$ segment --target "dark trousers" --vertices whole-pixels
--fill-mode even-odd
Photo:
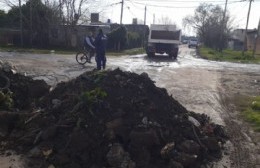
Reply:
[[[101,66],[104,70],[106,66],[106,61],[105,52],[98,52],[96,53],[96,57],[97,69],[100,70],[101,70]]]

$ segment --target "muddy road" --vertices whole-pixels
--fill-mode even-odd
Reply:
[[[251,96],[260,95],[260,65],[218,62],[205,60],[198,58],[194,49],[190,49],[186,45],[181,46],[179,55],[177,60],[171,60],[165,55],[157,55],[153,58],[148,58],[145,54],[141,55],[114,57],[109,55],[107,69],[114,69],[118,67],[123,70],[134,72],[139,74],[145,72],[154,80],[157,86],[166,88],[169,93],[184,106],[189,110],[199,113],[204,113],[210,116],[215,123],[225,125],[231,138],[230,143],[227,144],[226,154],[222,161],[214,164],[213,167],[255,168],[260,168],[260,151],[259,144],[260,140],[259,135],[251,131],[249,127],[241,120],[238,113],[234,107],[233,102],[229,100],[238,95],[242,95]],[[66,81],[86,71],[92,70],[95,66],[94,59],[92,64],[86,64],[84,67],[77,64],[74,55],[62,55],[50,54],[42,55],[7,52],[0,54],[0,59],[12,62],[21,72],[36,79],[43,79],[54,87],[59,81]]]

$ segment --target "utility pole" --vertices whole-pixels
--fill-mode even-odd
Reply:
[[[153,24],[155,24],[155,14],[153,14]]]
[[[254,43],[253,56],[254,57],[255,57],[256,47],[258,40],[258,39],[260,35],[260,20],[259,18],[258,28],[257,32]]]
[[[120,21],[120,25],[122,25],[123,11],[124,4],[124,0],[122,0],[121,3],[121,14]]]
[[[146,32],[146,16],[147,8],[145,5],[144,19],[143,33],[143,48],[145,48],[145,44]]]
[[[144,21],[144,25],[146,25],[146,15],[147,7],[145,6]]]
[[[226,15],[227,3],[228,0],[226,0],[225,5],[224,13],[223,14],[223,18],[221,26],[221,28],[220,41],[219,40],[220,44],[220,52],[222,52],[223,48],[223,39],[225,27],[224,24],[225,26],[225,19]]]
[[[23,26],[22,13],[21,4],[21,0],[19,0],[19,6],[20,20],[20,44],[22,48],[23,46]]]
[[[251,10],[251,4],[253,0],[250,0],[248,13],[247,18],[246,28],[244,34],[244,38],[243,47],[242,56],[244,56],[244,53],[247,47],[246,45],[247,41],[246,43],[247,38],[246,40],[248,25],[250,12]]]

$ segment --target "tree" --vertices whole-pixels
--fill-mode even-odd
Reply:
[[[198,6],[195,10],[194,16],[188,16],[183,19],[183,23],[184,27],[189,26],[193,27],[196,31],[197,35],[204,44],[209,47],[217,49],[221,49],[223,45],[226,46],[229,33],[231,29],[231,20],[229,14],[226,15],[224,19],[224,24],[223,21],[223,10],[219,5],[215,5],[203,3]],[[223,30],[223,34],[222,39],[220,38],[222,32]],[[223,27],[222,29],[222,25],[223,23]]]
[[[6,17],[7,19],[7,14],[4,12],[6,11],[0,10],[0,27],[5,27],[7,24],[7,20]]]
[[[113,49],[118,51],[124,48],[127,43],[127,29],[123,26],[121,26],[119,27],[108,34],[108,48]]]
[[[27,45],[29,41],[30,45],[32,45],[32,44],[36,46],[44,47],[49,44],[48,43],[48,39],[49,29],[52,24],[58,24],[60,19],[58,13],[54,10],[47,6],[42,3],[41,0],[29,0],[24,4],[20,7],[16,7],[16,6],[12,7],[8,12],[9,27],[11,28],[15,28],[19,26],[20,10],[21,9],[22,16],[23,30],[27,30],[27,34],[29,34],[29,40],[27,37]]]
[[[94,9],[99,9],[98,4],[99,4],[97,0],[61,0],[61,6],[64,12],[64,21],[69,25],[76,25],[79,21],[84,22],[89,21],[90,19],[90,17],[86,17],[88,14],[88,16],[90,15],[90,11]]]
[[[159,19],[158,20],[158,24],[171,25],[177,25],[171,20],[172,19],[167,16],[163,16]]]
[[[142,47],[142,36],[136,32],[128,32],[127,35],[127,48],[129,49],[133,48]]]
[[[24,31],[26,37],[25,42],[36,45],[43,47],[48,45],[48,40],[50,29],[56,27],[63,25],[64,30],[65,34],[64,35],[68,46],[70,46],[70,40],[72,35],[75,35],[76,31],[75,26],[79,24],[90,20],[89,17],[85,17],[90,15],[90,10],[100,3],[97,2],[100,0],[19,0],[20,4],[15,0],[2,0],[3,3],[11,8],[8,12],[7,16],[8,23],[7,23],[10,28],[16,28],[20,27],[21,33],[21,40]],[[95,9],[100,9],[99,7]]]

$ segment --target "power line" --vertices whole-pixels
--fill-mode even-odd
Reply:
[[[241,13],[245,12],[242,10],[245,10],[245,7],[249,4],[245,3],[244,5],[240,6],[239,10],[237,10],[237,6],[234,10],[234,8],[231,9],[234,11],[239,11],[240,13],[243,12]],[[238,19],[235,19],[234,21],[236,24],[238,24],[236,23],[241,24],[242,20],[244,22],[246,18],[246,16],[242,17]],[[237,13],[239,12],[235,12]]]
[[[196,8],[199,6],[187,6],[189,7],[185,6],[186,7],[182,6],[172,6],[166,5],[168,6],[162,5],[148,4],[147,3],[137,2],[132,1],[128,0],[126,0],[136,4],[149,6],[153,7],[168,8]],[[244,1],[239,0],[241,1],[232,1],[227,4],[229,4],[242,2]],[[221,4],[216,4],[219,5],[225,5],[225,3]]]
[[[106,10],[108,9],[104,9],[108,7],[113,7],[113,6],[121,4],[121,2],[115,2],[117,3],[112,3],[101,7],[104,8],[100,11],[96,13],[101,13],[105,11]]]
[[[133,16],[137,18],[137,16],[131,11],[129,6],[126,6],[126,7]]]
[[[129,2],[135,7],[141,9],[139,10],[143,10],[143,8],[141,7],[139,7],[130,0],[126,0]]]
[[[169,0],[161,0],[160,3],[178,3],[180,2],[184,4],[184,3],[188,3],[192,2],[197,3],[210,3],[214,2],[221,3],[225,3],[225,0],[209,0],[205,1],[207,0],[202,1],[188,0],[189,1],[179,0],[173,0],[175,1]],[[140,1],[138,2],[140,3],[142,3],[147,2],[145,3],[154,2],[158,2],[158,0],[132,0],[136,2]],[[240,1],[229,1],[232,2],[242,2]]]
[[[161,0],[160,3],[184,3],[182,4],[189,3],[193,3],[191,2],[198,3],[215,3],[213,2],[220,3],[225,3],[225,0],[198,0],[200,1],[192,0],[187,0],[189,1],[181,0]],[[132,0],[136,2],[140,1],[138,2],[144,2],[142,3],[147,2],[145,3],[153,2],[157,2],[158,4],[158,0]],[[229,1],[232,2],[246,2],[246,0],[242,0],[240,1],[234,0],[236,1]],[[253,2],[260,2],[260,0],[256,0]]]

